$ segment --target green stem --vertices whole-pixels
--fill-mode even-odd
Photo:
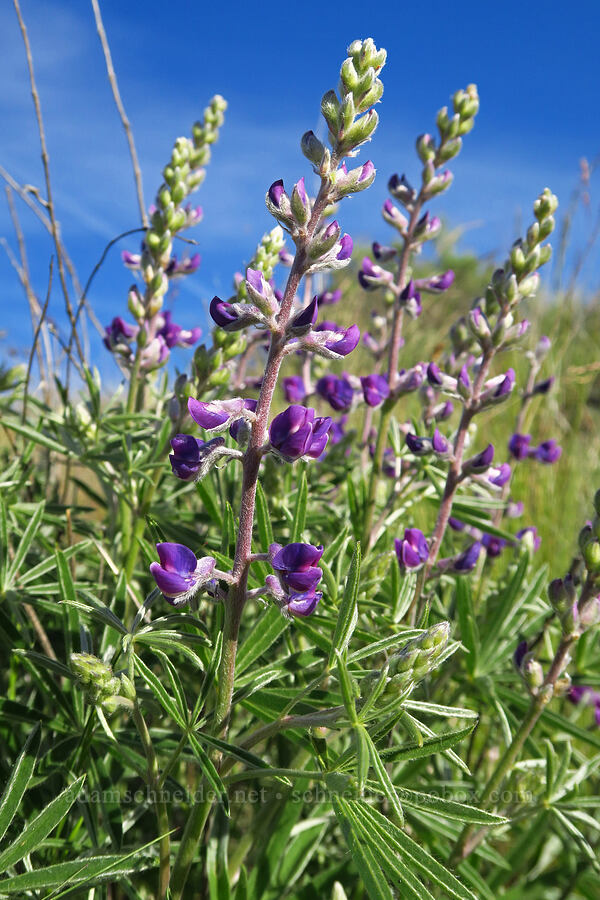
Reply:
[[[168,892],[170,873],[170,831],[167,805],[164,799],[160,781],[160,772],[157,758],[146,723],[136,700],[133,707],[133,718],[143,746],[147,762],[147,780],[148,786],[153,796],[153,802],[160,836],[159,845],[159,873],[158,900],[164,900]]]

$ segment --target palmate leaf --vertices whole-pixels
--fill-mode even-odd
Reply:
[[[39,815],[26,825],[19,837],[0,853],[0,872],[4,872],[28,854],[34,851],[39,845],[58,825],[66,815],[76,799],[86,777],[84,773],[45,807]]]
[[[395,790],[400,800],[408,807],[441,815],[447,818],[460,822],[484,825],[490,827],[508,824],[510,820],[502,816],[482,810],[464,803],[444,798],[437,795],[396,787]]]
[[[40,746],[40,726],[36,724],[26,741],[22,751],[12,769],[8,782],[0,799],[0,842],[4,836],[18,808],[32,776]]]
[[[372,834],[387,850],[397,854],[409,865],[412,870],[416,869],[429,880],[435,883],[447,893],[459,900],[477,900],[474,894],[465,886],[446,868],[435,859],[423,848],[393,823],[380,813],[361,801],[349,801],[348,804],[357,819],[364,824],[366,833]]]
[[[350,816],[347,802],[334,796],[332,802],[335,814],[354,862],[364,885],[371,900],[395,900],[385,877],[381,866],[369,843],[354,826]]]

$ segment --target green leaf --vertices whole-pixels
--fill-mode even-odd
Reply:
[[[219,631],[214,646],[210,662],[205,674],[200,691],[195,704],[191,719],[193,723],[197,721],[206,702],[209,692],[213,685],[215,680],[217,670],[221,659],[223,638],[222,631]]]
[[[308,489],[306,473],[305,469],[303,469],[297,489],[293,521],[292,538],[292,542],[300,541],[305,529],[308,494]]]
[[[236,674],[239,675],[244,671],[272,645],[288,627],[289,623],[276,606],[272,605],[260,616],[242,644],[238,653],[236,663]]]
[[[21,574],[19,578],[19,584],[22,586],[29,584],[56,567],[56,555],[53,554],[27,571]],[[65,559],[69,559],[77,553],[91,546],[92,540],[85,539],[61,551]]]
[[[21,566],[25,559],[27,553],[36,535],[41,522],[45,506],[45,502],[43,501],[35,507],[33,512],[24,531],[11,563],[8,569],[5,587],[13,586]]]
[[[364,821],[367,827],[405,859],[443,890],[459,900],[477,900],[474,894],[456,878],[453,874],[403,831],[384,816],[361,801],[353,801],[352,807],[358,817]]]
[[[337,669],[336,669],[342,695],[344,706],[349,719],[354,725],[358,725],[358,720],[355,703],[355,691],[352,677],[349,672],[342,656],[336,649],[335,653],[337,660]]]
[[[329,658],[329,666],[332,666],[336,653],[344,653],[350,641],[358,619],[358,594],[360,577],[361,559],[360,543],[357,542],[353,555],[349,572],[347,577],[343,596],[339,610]]]
[[[497,826],[507,824],[510,820],[499,815],[481,810],[476,807],[456,801],[425,793],[397,787],[397,791],[401,800],[408,806],[418,809],[439,814],[447,818],[464,823],[470,823],[491,826]]]
[[[5,834],[19,806],[33,773],[40,745],[40,739],[41,733],[39,724],[36,724],[28,737],[21,753],[12,768],[10,776],[0,800],[0,842]]]
[[[86,776],[83,774],[45,807],[39,815],[26,825],[20,836],[0,854],[0,872],[4,872],[28,854],[33,852],[58,825],[67,814],[77,797]]]
[[[196,490],[204,508],[208,515],[220,531],[223,529],[223,522],[221,514],[219,501],[216,495],[213,482],[212,477],[208,477],[196,483]]]
[[[187,731],[187,724],[174,701],[169,695],[159,678],[152,671],[141,659],[137,654],[134,654],[134,665],[137,672],[143,679],[159,703],[167,713],[173,720],[183,731]]]
[[[345,553],[345,548],[344,546],[348,538],[348,527],[346,526],[327,547],[324,552],[322,558],[325,562],[330,563],[343,557]]]
[[[6,572],[9,564],[8,547],[8,523],[7,508],[2,496],[0,494],[0,586],[3,594],[6,592],[7,586]]]
[[[362,795],[368,776],[370,765],[370,750],[372,742],[370,742],[368,735],[364,726],[361,723],[353,728],[353,735],[356,745],[357,771],[357,783],[359,791]]]
[[[34,870],[10,877],[6,877],[1,883],[0,894],[18,894],[23,897],[26,892],[60,888],[67,885],[91,886],[103,881],[119,882],[128,875],[149,868],[155,864],[154,860],[139,860],[139,850],[125,855],[113,854],[102,856],[84,857]]]
[[[200,765],[201,770],[204,776],[217,795],[218,799],[227,815],[229,815],[229,803],[227,791],[216,770],[214,765],[195,734],[189,731],[188,738],[191,746]]]
[[[468,671],[472,675],[476,669],[479,651],[479,639],[469,579],[460,577],[456,582],[456,601],[460,631],[461,640],[467,651],[466,663]]]
[[[270,544],[274,543],[274,539],[271,520],[268,507],[268,502],[260,480],[257,484],[256,503],[256,517],[261,551],[266,553]]]
[[[374,772],[398,819],[401,825],[404,821],[403,812],[397,792],[373,742],[369,734],[365,729],[365,733],[368,744],[371,762]]]
[[[368,893],[370,900],[394,900],[392,892],[386,880],[380,865],[368,843],[363,838],[362,833],[357,834],[349,815],[347,802],[340,798],[333,796],[332,801],[335,814],[362,881]]]
[[[388,762],[421,758],[452,748],[466,738],[475,727],[475,723],[460,730],[423,739],[422,744],[414,743],[401,746],[382,749],[379,752],[381,758],[384,762]]]
[[[185,690],[177,669],[166,654],[157,648],[153,648],[153,652],[160,660],[170,682],[172,693],[182,720],[187,724],[189,720],[189,711],[185,695]]]

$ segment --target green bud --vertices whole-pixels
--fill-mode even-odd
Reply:
[[[212,373],[209,377],[207,381],[210,386],[215,387],[223,386],[228,384],[230,379],[230,373],[227,368],[223,368]]]
[[[316,137],[312,131],[308,131],[301,137],[301,150],[304,156],[316,166],[318,167],[322,161],[325,148],[321,141]]]
[[[455,157],[460,151],[462,147],[462,141],[460,137],[455,137],[444,142],[438,149],[436,156],[436,163],[439,165]]]
[[[227,361],[243,353],[247,345],[247,339],[245,335],[236,335],[236,340],[230,343],[224,347],[224,359]]]
[[[596,540],[588,542],[583,551],[583,556],[587,571],[592,574],[600,573],[600,543]]]
[[[546,244],[539,248],[538,268],[545,264],[551,259],[552,255],[552,247],[550,244]]]
[[[416,146],[417,153],[422,162],[426,163],[431,160],[433,161],[436,155],[434,138],[428,134],[424,134],[417,137]]]
[[[525,682],[532,693],[537,693],[537,689],[543,684],[544,678],[543,670],[541,664],[536,660],[532,658],[530,654],[527,654],[522,664],[521,669]]]
[[[328,125],[330,131],[333,135],[337,135],[338,129],[338,117],[340,105],[337,97],[334,91],[330,90],[323,97],[321,103],[321,111]]]
[[[121,683],[120,695],[132,701],[136,699],[136,692],[135,687],[133,683],[125,673],[121,673],[120,677]]]
[[[594,534],[597,538],[600,537],[598,530],[598,525],[600,525],[600,520],[596,516],[592,526],[586,524],[581,530],[578,537],[578,542],[580,550],[583,553],[588,543],[594,539]]]

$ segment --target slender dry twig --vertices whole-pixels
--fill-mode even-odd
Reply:
[[[49,267],[49,272],[47,292],[44,304],[37,324],[34,332],[32,345],[29,357],[24,387],[22,417],[22,422],[25,423],[26,419],[28,394],[30,378],[35,350],[38,343],[40,331],[45,320],[51,293],[52,280],[53,274],[53,259],[51,256]]]
[[[107,73],[113,96],[126,136],[132,163],[138,202],[142,223],[146,229],[149,224],[144,202],[142,176],[131,127],[122,102],[108,42],[102,19],[98,0],[91,0],[97,29],[106,63]]]
[[[27,298],[31,316],[32,328],[35,332],[37,323],[41,316],[41,307],[31,284],[30,273],[25,242],[15,204],[11,187],[7,184],[5,189],[9,211],[15,232],[20,256],[20,265],[17,269],[19,277]],[[40,373],[40,377],[45,387],[46,402],[49,402],[49,393],[50,387],[49,374],[52,370],[52,362],[51,345],[47,327],[42,324],[41,333],[44,346],[44,351],[38,341],[35,345]],[[9,251],[7,244],[5,248],[8,255]]]
[[[65,302],[66,309],[73,333],[73,337],[80,360],[84,363],[84,354],[74,320],[74,315],[65,275],[65,269],[59,225],[55,215],[51,183],[48,152],[47,148],[40,101],[35,78],[31,49],[27,29],[20,8],[19,0],[12,0],[16,12],[25,48],[32,95],[40,140],[42,161],[46,188],[46,202],[51,224],[51,231],[55,246],[60,281]],[[67,374],[69,369],[70,353],[67,360]]]

